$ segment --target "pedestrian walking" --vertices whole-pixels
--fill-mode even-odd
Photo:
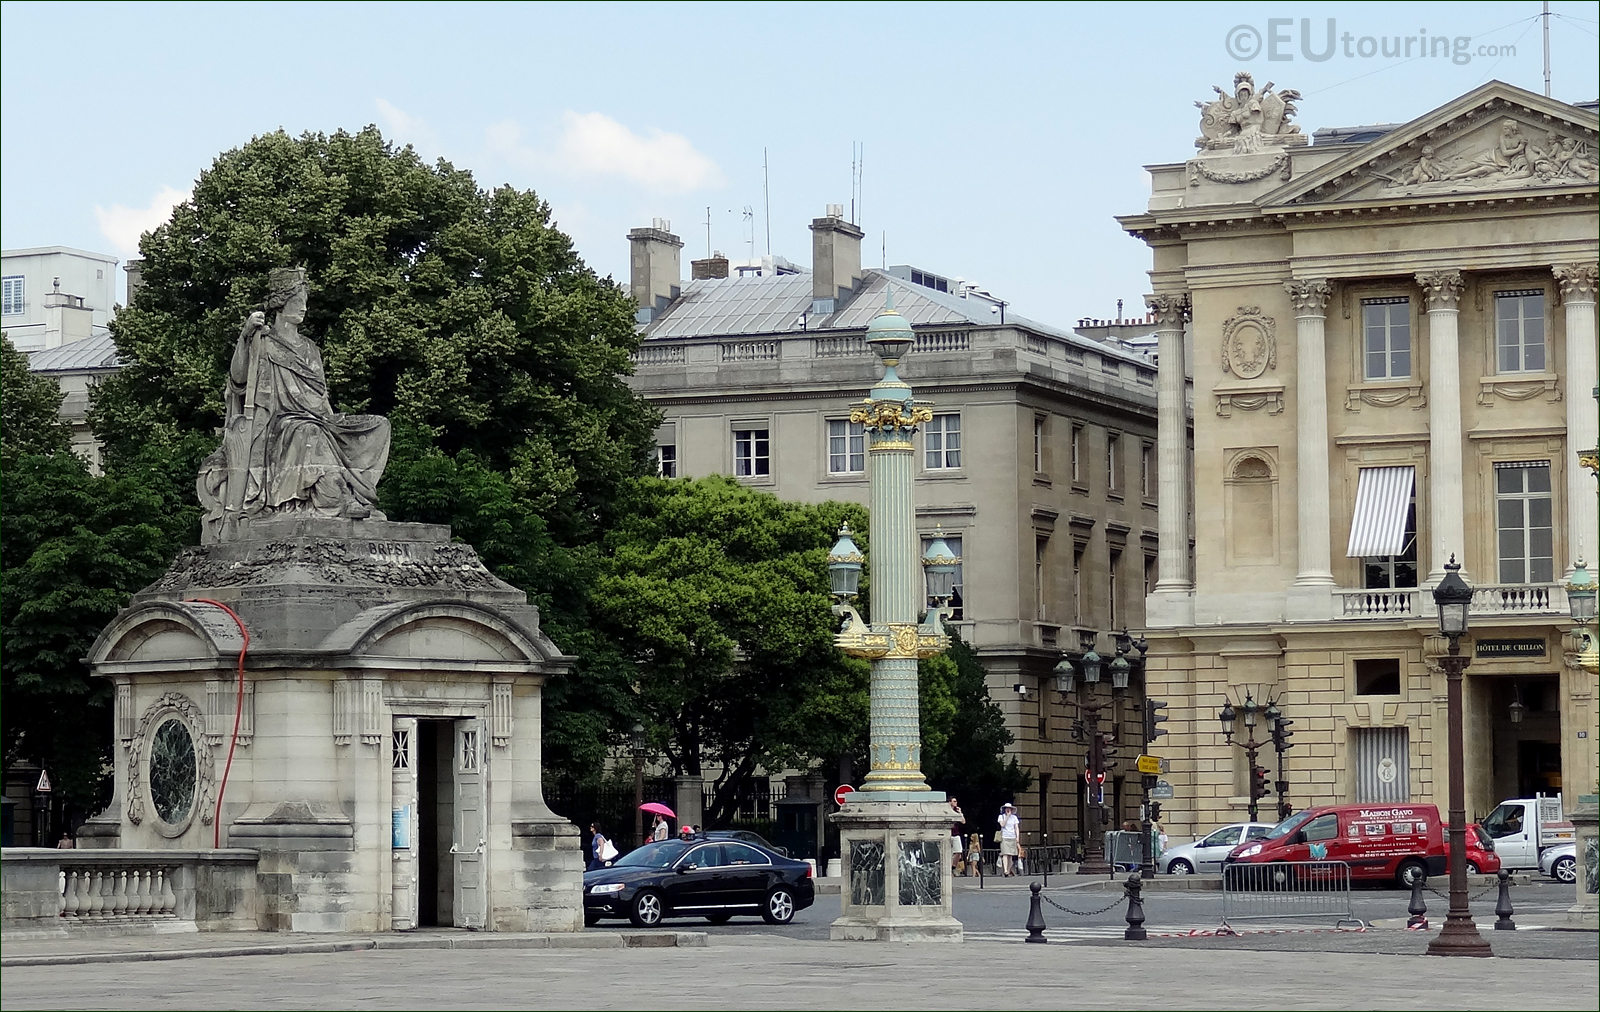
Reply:
[[[978,833],[971,833],[968,841],[966,867],[964,871],[964,876],[970,876],[975,873],[982,875],[983,845],[982,835]]]
[[[964,867],[965,849],[963,845],[965,825],[965,819],[956,796],[951,796],[948,801],[952,814],[951,843],[952,867],[953,873],[960,873]]]
[[[658,812],[655,816],[651,836],[650,838],[652,842],[659,842],[666,841],[670,835],[670,827],[666,818]]]
[[[1004,877],[1010,877],[1019,873],[1018,861],[1020,837],[1020,820],[1016,813],[1016,807],[1011,801],[1004,804],[998,820],[999,826],[1001,871]]]
[[[619,854],[617,848],[599,829],[597,823],[591,823],[590,830],[592,835],[591,842],[591,857],[586,870],[592,870],[608,866]]]

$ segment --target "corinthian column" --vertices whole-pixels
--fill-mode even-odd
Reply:
[[[1554,267],[1565,311],[1567,436],[1569,452],[1565,468],[1567,476],[1567,529],[1571,540],[1565,561],[1567,576],[1572,573],[1573,556],[1584,553],[1592,564],[1600,554],[1600,517],[1591,475],[1576,463],[1576,453],[1594,449],[1600,442],[1600,405],[1596,405],[1594,389],[1600,380],[1597,370],[1597,338],[1596,311],[1597,265],[1591,263],[1562,265]]]
[[[1159,540],[1157,593],[1189,593],[1194,587],[1188,569],[1188,528],[1189,492],[1187,481],[1186,367],[1184,357],[1184,325],[1191,307],[1187,293],[1146,295],[1146,303],[1156,316],[1158,343],[1158,471],[1159,495],[1158,524]]]
[[[1297,335],[1296,384],[1298,483],[1298,569],[1295,584],[1299,586],[1332,586],[1329,481],[1328,433],[1326,394],[1325,311],[1332,289],[1326,280],[1293,279],[1284,284],[1294,306]]]
[[[1460,365],[1458,330],[1460,300],[1464,285],[1459,270],[1417,273],[1416,281],[1422,289],[1429,322],[1429,420],[1430,584],[1444,579],[1444,564],[1453,552],[1462,562],[1461,576],[1466,579],[1466,549],[1463,513],[1462,436],[1459,369]]]

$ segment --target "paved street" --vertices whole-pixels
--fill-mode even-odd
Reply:
[[[539,939],[446,932],[383,936],[382,942],[407,948],[373,948],[370,938],[263,935],[177,935],[71,941],[7,941],[0,997],[2,1009],[483,1007],[488,1008],[940,1008],[1144,1008],[1159,994],[1164,1007],[1308,1009],[1528,1008],[1528,980],[1537,978],[1539,1006],[1578,1009],[1600,1005],[1596,932],[1559,930],[1571,888],[1530,884],[1517,889],[1523,931],[1489,931],[1493,906],[1480,900],[1475,912],[1499,957],[1543,957],[1536,963],[1422,957],[1430,935],[1391,927],[1362,932],[1270,933],[1274,925],[1250,924],[1242,937],[1178,937],[1179,930],[1215,928],[1218,893],[1152,890],[1146,905],[1152,938],[1140,944],[1121,941],[1122,905],[1082,919],[1047,906],[1048,945],[1023,944],[1029,892],[1025,882],[958,883],[956,907],[968,930],[962,946],[826,942],[827,925],[838,912],[838,895],[827,895],[781,930],[750,919],[715,928],[686,919],[668,926],[707,935],[704,948],[527,948]],[[288,948],[350,946],[352,950],[131,962],[124,958],[145,947],[165,955],[281,942]],[[1091,911],[1111,905],[1117,894],[1053,879],[1048,895],[1069,909]],[[1393,889],[1357,892],[1360,914],[1383,925],[1404,917],[1405,894]],[[15,965],[20,959],[119,952],[118,961],[45,966]],[[587,942],[621,941],[635,932],[620,924],[585,933]],[[1436,928],[1442,921],[1443,899],[1429,897]]]
[[[811,942],[756,933],[714,938],[706,948],[528,950],[391,950],[49,967],[12,967],[4,972],[0,1006],[6,1009],[223,1008],[522,1008],[535,1009],[688,1008],[1147,1008],[1155,994],[1166,1008],[1369,1009],[1528,1008],[1534,980],[1540,1007],[1595,1008],[1597,984],[1594,961],[1539,961],[1537,975],[1509,972],[1507,961],[1345,953],[1278,952],[976,942],[952,946]]]

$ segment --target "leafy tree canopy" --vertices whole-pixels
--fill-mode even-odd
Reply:
[[[675,772],[699,775],[707,764],[720,766],[711,822],[724,818],[738,789],[758,772],[809,766],[832,750],[852,749],[864,740],[867,714],[866,666],[843,657],[834,646],[825,557],[842,519],[864,528],[860,507],[831,503],[815,505],[786,502],[721,476],[695,480],[641,479],[626,514],[606,538],[594,602],[598,630],[621,648],[617,668],[591,672],[595,682],[615,685],[618,697],[629,697]]]
[[[177,543],[173,517],[141,477],[109,478],[90,474],[87,463],[70,451],[70,434],[57,415],[61,395],[53,380],[28,374],[26,359],[6,340],[0,348],[5,414],[3,481],[0,488],[0,618],[4,753],[7,767],[22,758],[48,769],[60,797],[84,815],[106,799],[111,741],[110,685],[92,680],[82,660],[98,633],[136,591],[160,575]]]
[[[397,459],[437,449],[445,460],[469,450],[482,466],[504,474],[514,494],[531,504],[558,545],[574,545],[592,537],[610,515],[619,482],[644,471],[656,416],[623,382],[637,343],[631,302],[617,285],[586,268],[537,195],[505,185],[488,192],[443,159],[429,167],[408,147],[396,150],[372,126],[354,134],[267,134],[222,155],[196,181],[192,197],[141,242],[143,288],[111,326],[125,369],[104,384],[92,418],[112,471],[144,456],[153,442],[188,458],[203,444],[182,444],[191,433],[213,438],[222,418],[223,378],[240,323],[265,295],[268,270],[283,265],[305,266],[313,289],[306,332],[322,345],[332,400],[339,411],[382,413],[415,437],[395,450]]]

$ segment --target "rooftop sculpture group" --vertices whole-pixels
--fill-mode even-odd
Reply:
[[[1258,93],[1251,72],[1241,71],[1234,77],[1234,94],[1230,95],[1219,87],[1212,87],[1218,97],[1211,101],[1194,103],[1202,112],[1200,127],[1202,136],[1194,143],[1203,152],[1225,152],[1233,154],[1251,154],[1265,150],[1305,144],[1307,140],[1299,126],[1290,122],[1296,111],[1295,103],[1302,97],[1299,92],[1291,89],[1275,92],[1271,81]]]

